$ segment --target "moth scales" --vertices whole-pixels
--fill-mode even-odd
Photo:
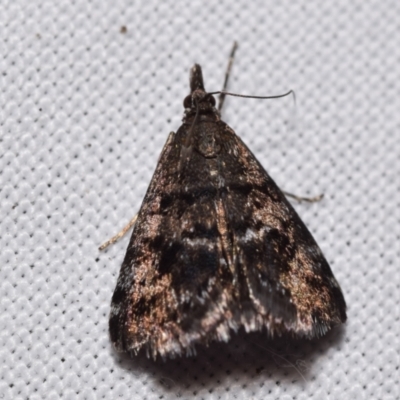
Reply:
[[[210,93],[205,91],[201,67],[195,63],[190,72],[190,94],[185,98],[183,123],[176,133],[171,132],[163,149],[153,176],[139,212],[131,222],[133,231],[112,299],[109,326],[111,340],[116,350],[136,353],[143,348],[150,357],[172,357],[195,354],[195,345],[207,345],[213,341],[228,341],[231,334],[243,328],[248,332],[266,329],[269,335],[287,334],[309,338],[322,336],[334,326],[346,321],[346,304],[341,290],[324,256],[310,233],[292,206],[249,149],[228,125],[221,120],[220,113],[226,92],[226,88],[236,43],[231,54],[223,91]],[[101,247],[104,248],[128,230],[129,226],[122,232]],[[220,94],[219,108],[215,107],[215,94]]]

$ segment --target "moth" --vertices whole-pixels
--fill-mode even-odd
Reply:
[[[172,357],[194,354],[196,345],[207,345],[213,341],[227,341],[233,333],[242,328],[248,332],[266,329],[270,336],[285,334],[309,338],[319,337],[346,320],[346,305],[341,289],[315,240],[285,196],[245,144],[221,118],[220,113],[225,92],[222,92],[220,107],[216,108],[215,93],[207,93],[204,87],[201,67],[195,64],[190,71],[190,93],[183,101],[185,110],[182,125],[176,133],[171,132],[160,156],[159,161],[137,217],[112,299],[109,327],[111,340],[116,350],[136,353],[143,348],[150,357]]]

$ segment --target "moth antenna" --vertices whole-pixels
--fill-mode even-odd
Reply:
[[[275,99],[285,97],[291,95],[293,96],[293,100],[295,105],[296,105],[296,96],[294,91],[290,90],[289,92],[280,95],[266,96],[262,96],[246,95],[222,91],[210,92],[206,94],[210,95],[214,95],[218,94],[223,95],[228,95],[236,97],[248,98],[259,99]]]
[[[226,91],[229,78],[234,58],[234,56],[238,46],[238,44],[235,40],[230,54],[227,68],[225,73],[225,77],[222,91],[219,93],[218,106],[218,110],[221,114],[221,110],[226,96]]]

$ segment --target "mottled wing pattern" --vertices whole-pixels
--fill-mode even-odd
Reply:
[[[280,333],[288,331],[300,336],[313,337],[323,335],[333,326],[346,320],[346,304],[340,288],[324,256],[308,230],[284,195],[247,147],[227,125],[226,129],[230,134],[231,140],[225,140],[225,150],[220,154],[224,164],[230,167],[220,171],[224,177],[226,190],[224,200],[229,228],[232,233],[235,262],[244,278],[249,297],[254,307],[254,320],[247,326],[247,330],[257,329],[261,325],[265,325],[270,333]]]
[[[325,333],[331,326],[346,319],[344,298],[326,260],[309,232],[285,197],[245,145],[224,122],[211,123],[203,122],[195,125],[187,148],[188,125],[184,125],[169,137],[138,216],[113,297],[110,324],[111,339],[118,350],[135,352],[144,347],[150,355],[172,356],[192,352],[195,344],[228,339],[231,331],[243,327],[248,331],[258,330],[265,326],[271,334],[289,332],[310,337]]]
[[[187,134],[187,126],[183,125],[177,134],[171,133],[162,153],[157,167],[139,213],[112,300],[110,323],[111,338],[118,351],[137,351],[143,346],[153,358],[158,354],[165,356],[192,352],[194,343],[216,339],[226,339],[223,335],[225,331],[218,332],[219,325],[225,324],[226,313],[232,302],[232,273],[225,265],[219,219],[215,205],[217,176],[213,175],[214,162],[190,146],[188,150],[188,161],[182,164],[182,144]]]

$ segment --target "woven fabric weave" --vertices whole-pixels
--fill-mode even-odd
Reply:
[[[400,78],[400,2],[392,0],[312,1],[186,1],[39,1],[17,0],[0,4],[0,288],[0,397],[6,399],[172,399],[176,398],[207,399],[399,399],[400,337],[400,210]],[[324,200],[316,204],[292,203],[318,242],[344,292],[348,307],[348,322],[322,339],[310,342],[268,338],[266,333],[237,335],[229,342],[198,349],[197,357],[156,363],[143,357],[130,359],[114,352],[108,337],[109,304],[128,241],[128,236],[101,254],[97,246],[120,230],[138,210],[169,131],[178,129],[183,113],[182,101],[188,93],[189,68],[196,62],[202,66],[207,91],[220,90],[233,39],[239,42],[229,87],[232,92],[256,95],[282,94],[293,88],[298,99],[295,105],[290,98],[266,101],[228,97],[222,117],[252,150],[281,189],[307,197],[324,192]]]

